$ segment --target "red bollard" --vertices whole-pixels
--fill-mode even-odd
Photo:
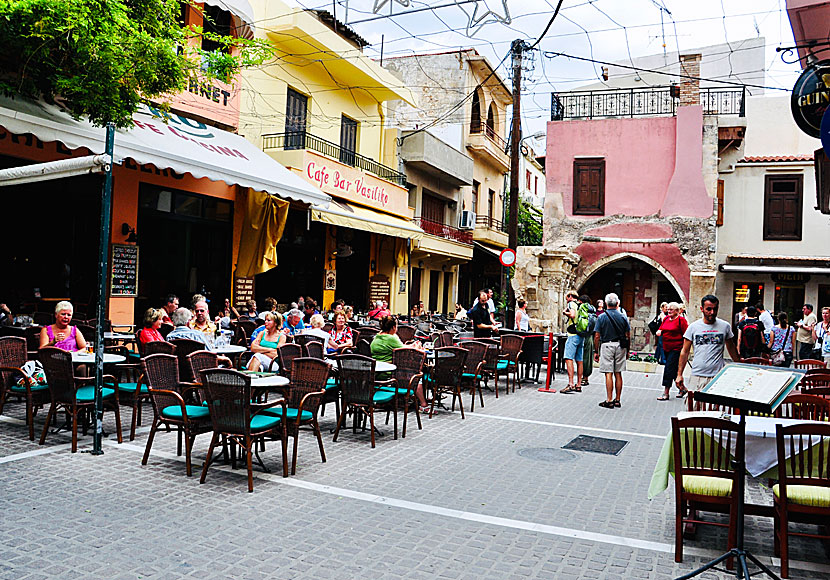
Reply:
[[[556,392],[556,389],[550,389],[552,371],[553,361],[553,351],[554,337],[552,332],[548,335],[549,343],[547,357],[547,366],[545,387],[537,389],[539,392],[554,393]]]

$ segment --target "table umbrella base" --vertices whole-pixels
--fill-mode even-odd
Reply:
[[[558,391],[555,389],[544,387],[541,388],[537,389],[539,392],[550,393],[555,393]]]
[[[690,573],[677,578],[674,580],[686,580],[699,575],[713,568],[731,557],[735,557],[735,577],[741,579],[745,579],[749,580],[751,577],[747,565],[747,560],[749,560],[760,570],[751,576],[755,576],[762,572],[774,580],[781,580],[778,576],[747,551],[739,548],[735,548]]]

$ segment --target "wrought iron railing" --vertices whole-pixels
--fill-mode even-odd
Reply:
[[[482,215],[478,215],[476,218],[476,225],[483,226],[487,228],[503,232],[506,232],[506,224],[503,222],[494,218],[490,216]]]
[[[484,118],[479,119],[475,118],[471,121],[470,130],[471,134],[479,134],[484,133],[501,151],[505,151],[507,145],[505,139],[498,135],[494,127],[488,124]]]
[[[299,149],[309,149],[338,160],[344,164],[362,169],[379,177],[405,187],[407,183],[406,175],[396,170],[348,149],[343,148],[336,144],[306,132],[290,132],[284,133],[263,135],[263,150],[274,149],[294,150]]]
[[[473,239],[472,232],[468,230],[462,230],[436,221],[421,217],[416,217],[412,220],[423,229],[425,233],[468,244],[473,244]]]
[[[551,120],[609,118],[644,116],[671,116],[675,114],[679,101],[679,86],[670,87],[653,87],[633,89],[612,89],[592,91],[581,91],[565,93],[551,93]],[[745,89],[725,89],[703,88],[700,92],[700,101],[705,114],[730,115],[745,116]]]

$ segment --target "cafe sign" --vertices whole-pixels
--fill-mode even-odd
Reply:
[[[830,103],[830,60],[823,60],[804,69],[794,86],[791,97],[791,108],[793,117],[797,125],[807,134],[818,139],[821,135],[820,129],[823,116]]]

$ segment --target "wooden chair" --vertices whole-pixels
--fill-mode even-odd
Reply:
[[[801,381],[799,386],[802,392],[803,392],[807,389],[826,387],[830,387],[830,370],[824,369],[812,369],[807,371]]]
[[[194,403],[198,401],[198,388],[192,383],[181,382],[179,374],[179,360],[177,356],[166,354],[155,354],[145,357],[142,361],[154,412],[154,418],[148,438],[141,464],[146,466],[155,436],[160,427],[175,428],[178,434],[177,454],[182,455],[182,436],[185,441],[186,474],[192,476],[191,457],[192,446],[196,436],[210,431],[210,420],[208,408]]]
[[[465,341],[462,346],[468,353],[464,365],[464,369],[461,376],[461,387],[469,383],[471,391],[471,405],[470,412],[474,412],[474,407],[476,394],[479,395],[480,402],[482,407],[484,406],[483,395],[481,384],[484,372],[485,358],[490,347],[488,344],[478,341]],[[497,354],[498,349],[494,349]]]
[[[152,341],[154,342],[145,343],[143,348],[144,350],[144,356],[148,356],[154,354],[168,354],[172,355],[176,354],[176,346],[170,342],[162,341]]]
[[[682,419],[672,417],[672,436],[676,501],[675,528],[675,562],[682,562],[683,550],[683,528],[686,523],[714,525],[728,528],[727,551],[736,546],[738,502],[744,500],[735,492],[738,488],[739,478],[745,475],[734,470],[729,449],[734,445],[737,459],[743,458],[743,426],[724,419],[697,417]],[[729,513],[729,524],[696,519],[697,510]],[[727,567],[732,568],[732,557],[727,562]]]
[[[292,365],[294,360],[302,356],[302,348],[300,345],[292,343],[286,343],[276,349],[277,351],[277,356],[274,360],[278,363],[280,374],[290,379],[292,370]],[[267,369],[270,370],[274,363]]]
[[[187,357],[191,353],[206,349],[206,344],[195,340],[179,338],[168,341],[175,346],[175,354],[178,358],[179,378],[182,382],[193,382],[198,379],[192,373]]]
[[[826,421],[830,415],[830,403],[822,397],[812,394],[789,394],[777,409],[775,414],[777,417],[793,419],[817,421]]]
[[[405,344],[414,340],[415,338],[416,329],[414,327],[402,324],[399,324],[397,328],[397,333],[401,341]]]
[[[781,557],[781,578],[789,578],[789,536],[803,536],[828,540],[827,524],[830,519],[830,430],[830,424],[806,423],[785,427],[781,425],[776,426],[778,461],[778,484],[773,486],[775,522],[774,554]],[[790,521],[818,525],[823,534],[814,534],[791,531],[789,525]]]
[[[506,388],[509,389],[510,383],[510,375],[513,374],[513,389],[514,393],[518,383],[520,388],[518,377],[518,365],[522,352],[524,342],[524,338],[519,335],[503,335],[501,341],[500,366],[496,369],[500,372],[504,372],[507,378],[507,383]],[[498,372],[496,375],[496,395],[498,398],[498,390],[497,386],[498,380]]]
[[[360,414],[369,418],[371,433],[371,447],[375,448],[375,436],[374,411],[378,408],[396,405],[397,393],[378,390],[375,385],[375,374],[376,360],[362,355],[340,355],[337,360],[339,381],[342,394],[343,408],[334,432],[333,441],[337,440],[338,435],[349,408],[353,409],[353,432],[356,432]]]
[[[59,410],[64,409],[72,418],[72,439],[71,450],[73,454],[77,451],[77,439],[78,419],[80,412],[95,414],[95,384],[86,384],[94,381],[94,377],[74,377],[72,358],[70,353],[54,347],[44,347],[39,350],[39,358],[44,367],[51,397],[51,402],[39,444],[44,445],[51,421]],[[104,375],[104,386],[102,390],[104,408],[114,411],[116,420],[117,442],[122,443],[120,412],[117,381],[113,375]]]
[[[458,400],[462,418],[464,420],[464,412],[461,397],[461,376],[463,372],[468,351],[459,347],[442,347],[434,350],[438,352],[450,353],[442,356],[437,356],[430,380],[432,391],[429,418],[433,416],[436,403],[444,393],[450,393],[453,399],[451,408],[454,410],[456,398]]]
[[[219,443],[220,437],[225,438],[230,444],[239,446],[243,451],[246,459],[248,480],[248,491],[253,493],[253,475],[252,462],[256,444],[268,437],[281,440],[282,446],[283,477],[288,477],[286,457],[287,451],[286,424],[278,416],[266,414],[265,410],[280,407],[284,413],[286,404],[283,399],[263,404],[252,403],[252,389],[250,376],[234,370],[217,368],[202,371],[200,377],[204,387],[207,406],[209,410],[213,433],[200,478],[200,484],[204,484],[215,446]]]
[[[802,384],[801,394],[807,395],[820,396],[826,400],[830,401],[830,386],[812,387],[804,388]]]
[[[822,360],[812,359],[804,359],[802,360],[798,360],[793,362],[793,366],[796,368],[807,369],[825,369],[827,368],[825,364]]]
[[[407,420],[410,404],[414,400],[416,404],[414,405],[418,429],[422,429],[420,414],[420,407],[416,398],[415,392],[423,376],[423,367],[425,359],[425,353],[414,348],[408,347],[393,350],[392,357],[392,362],[397,368],[392,374],[395,384],[398,395],[398,402],[402,396],[404,401],[400,407],[404,412],[403,421],[402,437],[405,438],[407,426]],[[380,390],[389,390],[390,387],[382,386]]]
[[[741,359],[741,363],[747,364],[751,364],[763,366],[771,366],[771,360],[766,358],[760,357],[751,357],[749,358]]]
[[[186,360],[193,377],[201,377],[201,371],[210,369],[219,368],[218,358],[218,354],[207,350],[198,350],[187,355]]]
[[[18,336],[5,336],[0,339],[0,414],[3,414],[4,406],[9,397],[13,397],[18,400],[25,400],[26,408],[26,420],[29,430],[29,439],[34,442],[34,424],[33,420],[35,412],[50,401],[50,395],[48,385],[40,385],[30,386],[26,380],[24,386],[18,386],[16,382],[17,378],[23,376],[21,368],[26,362],[28,357],[26,339]]]

